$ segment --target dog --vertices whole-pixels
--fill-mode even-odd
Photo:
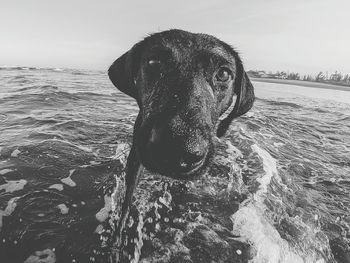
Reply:
[[[225,134],[232,120],[244,114],[252,108],[255,99],[253,87],[245,71],[241,60],[238,54],[231,46],[211,35],[193,33],[176,29],[172,29],[150,35],[135,45],[112,64],[108,71],[109,78],[120,91],[134,98],[140,109],[134,125],[132,146],[127,160],[125,181],[126,185],[126,190],[119,227],[119,232],[123,229],[132,200],[133,193],[144,168],[162,175],[183,180],[191,180],[203,174],[209,163],[214,151],[213,140],[214,136],[221,137]]]

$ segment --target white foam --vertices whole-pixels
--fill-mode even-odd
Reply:
[[[15,170],[10,169],[3,169],[1,170],[0,171],[0,175],[4,175]]]
[[[256,254],[251,262],[256,263],[264,262],[269,263],[291,263],[314,262],[317,260],[310,256],[306,256],[302,257],[296,253],[292,247],[280,236],[278,232],[268,220],[264,216],[264,212],[266,209],[264,202],[268,187],[273,177],[279,181],[280,181],[277,170],[276,161],[268,152],[256,145],[252,145],[252,150],[258,154],[262,160],[263,164],[264,174],[256,180],[261,184],[254,195],[242,203],[237,212],[231,216],[233,224],[233,234],[239,236],[241,240],[250,244],[255,248]]]
[[[227,157],[218,155],[215,157],[218,162],[221,163],[226,166],[230,167],[230,170],[228,174],[228,180],[226,183],[227,186],[226,191],[229,193],[233,192],[231,191],[236,191],[240,193],[244,189],[243,185],[244,185],[242,178],[241,170],[239,166],[236,161],[237,157],[238,158],[244,157],[241,151],[236,147],[228,140],[225,140],[227,147],[226,149]],[[216,192],[215,188],[213,191]]]
[[[130,147],[129,144],[125,143],[119,143],[117,146],[115,155],[111,158],[115,159],[119,159],[121,163],[125,166],[126,164],[128,153],[130,151]]]
[[[94,161],[93,160],[89,162],[91,166],[92,165],[97,165],[102,164],[100,163],[102,162]]]
[[[50,248],[40,251],[35,251],[35,253],[34,255],[30,255],[24,262],[25,263],[55,263],[56,261],[56,256],[54,252],[54,249],[48,249]]]
[[[100,224],[96,227],[95,232],[95,233],[99,234],[103,233],[103,231],[104,229],[102,224]]]
[[[63,185],[61,184],[54,184],[50,186],[49,185],[49,189],[55,189],[59,191],[63,191]]]
[[[96,214],[96,218],[99,222],[103,222],[108,219],[109,213],[112,209],[112,200],[111,196],[105,195],[104,198],[105,203],[104,207],[100,209],[100,211]]]
[[[71,169],[70,171],[69,169],[69,177],[71,177],[75,171],[75,169]]]
[[[266,194],[268,185],[270,184],[272,177],[274,177],[280,181],[278,175],[276,161],[266,150],[262,149],[255,144],[252,146],[252,150],[256,152],[261,158],[263,163],[263,167],[265,174],[256,180],[260,183],[259,190],[255,193],[254,197],[260,199],[259,201],[262,202],[264,198],[264,194]]]
[[[304,262],[302,258],[291,250],[287,241],[283,240],[275,228],[264,218],[263,213],[254,203],[248,203],[237,211],[231,218],[233,222],[233,233],[240,236],[240,239],[245,242],[252,244],[256,251],[256,254],[252,261],[258,263],[262,262],[271,263],[300,263]]]
[[[69,212],[69,208],[64,204],[60,204],[56,206],[60,209],[62,215],[63,214],[67,214]]]
[[[65,178],[63,178],[62,177],[61,182],[71,187],[75,187],[76,185],[76,184],[71,178],[72,174],[74,173],[75,169],[73,169],[69,171],[69,176]]]
[[[124,180],[125,178],[125,171],[122,171],[120,175],[121,176],[115,175],[115,187],[113,192],[111,196],[111,202],[112,216],[114,221],[118,221],[120,218],[122,210],[122,204],[124,200],[125,194],[126,189]]]
[[[75,187],[76,185],[76,184],[70,177],[66,177],[66,178],[61,179],[61,182],[71,187]]]
[[[134,255],[133,260],[132,258],[131,263],[138,263],[141,255],[141,250],[143,246],[143,238],[138,238],[135,244]],[[142,237],[143,236],[143,232],[142,229],[144,225],[143,218],[143,217],[140,213],[139,218],[139,222],[137,227],[138,237]]]
[[[22,152],[17,149],[16,149],[11,153],[11,157],[18,157],[18,155]]]
[[[27,183],[27,181],[23,179],[19,179],[21,180],[6,181],[8,182],[0,186],[0,191],[3,190],[5,190],[6,193],[9,192],[11,193],[17,191],[22,190]]]
[[[242,158],[243,156],[242,152],[236,147],[228,140],[227,139],[226,143],[228,147],[226,150],[226,151],[229,155],[230,160],[232,161],[238,157]]]
[[[15,198],[11,198],[8,202],[8,204],[6,208],[4,209],[6,210],[0,210],[0,230],[1,230],[3,222],[2,220],[3,216],[8,216],[12,214],[15,209],[17,205],[16,202],[19,197],[13,197]]]

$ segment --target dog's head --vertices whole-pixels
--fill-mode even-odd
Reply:
[[[179,30],[170,30],[151,35],[137,44],[130,50],[115,61],[109,69],[109,78],[118,89],[136,99],[140,108],[140,112],[135,126],[134,141],[138,157],[143,165],[149,169],[167,176],[183,179],[189,179],[201,173],[206,166],[212,154],[213,145],[212,140],[213,136],[223,137],[232,120],[247,112],[252,106],[255,98],[252,84],[248,78],[238,54],[227,44],[210,35],[192,33]]]

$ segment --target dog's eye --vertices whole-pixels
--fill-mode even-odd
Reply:
[[[220,68],[216,75],[216,80],[222,82],[226,82],[230,80],[231,78],[232,80],[232,74],[230,70],[224,67]]]
[[[149,60],[148,61],[148,65],[151,66],[159,66],[161,62],[159,61],[161,60],[151,59]]]

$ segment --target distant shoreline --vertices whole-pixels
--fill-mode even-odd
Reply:
[[[300,86],[315,88],[330,89],[344,91],[349,91],[350,93],[350,87],[343,86],[331,84],[324,83],[318,82],[305,81],[297,80],[274,79],[268,78],[256,78],[250,77],[250,80],[258,82],[262,82],[273,83],[284,84]]]

